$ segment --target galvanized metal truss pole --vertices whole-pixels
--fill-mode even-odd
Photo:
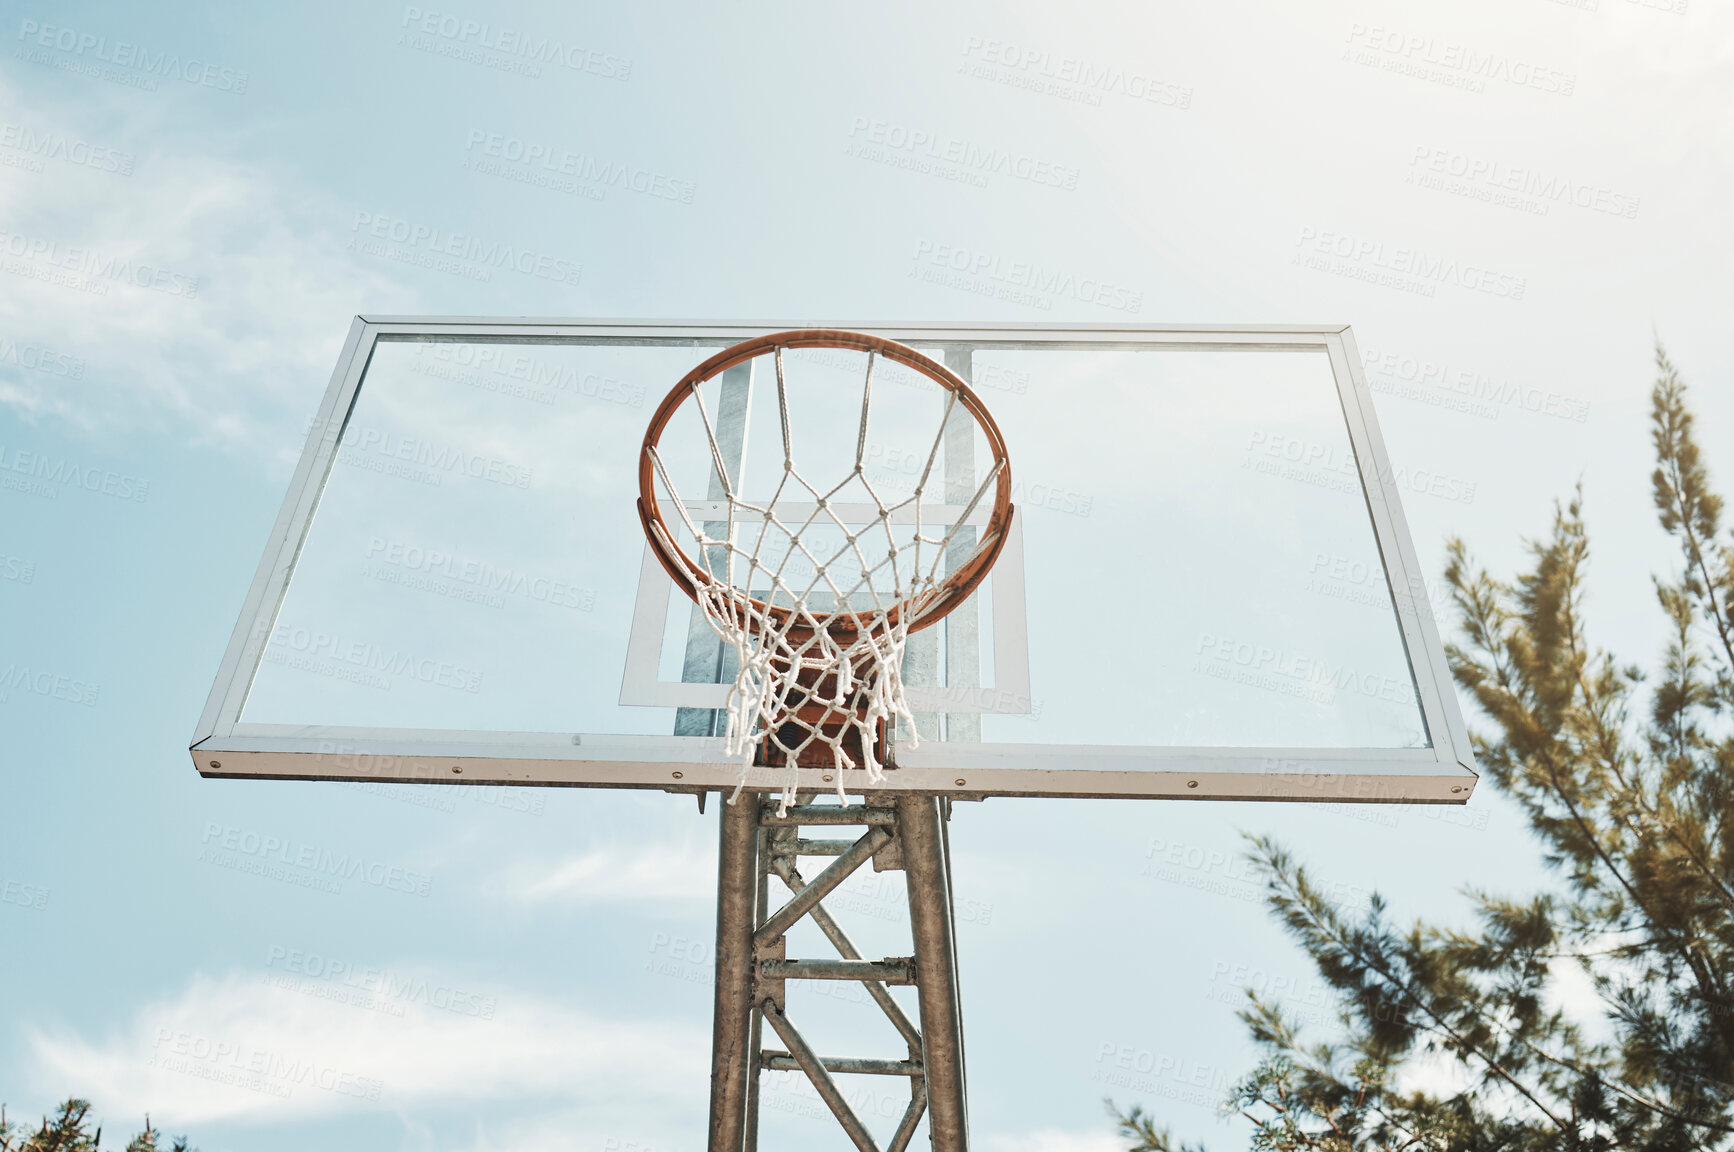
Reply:
[[[803,1072],[860,1152],[881,1150],[836,1083],[839,1074],[908,1077],[911,1099],[884,1152],[904,1152],[926,1113],[933,1152],[968,1152],[967,1115],[960,1005],[956,966],[954,906],[945,822],[949,802],[937,796],[906,796],[843,807],[800,802],[778,817],[774,802],[743,792],[736,803],[721,805],[715,998],[709,1152],[757,1152],[759,1073],[764,1069]],[[785,991],[787,980],[858,980],[907,1046],[907,1059],[820,1056],[788,1018]],[[868,859],[878,871],[905,871],[914,956],[867,961],[821,902]],[[791,959],[786,954],[786,933],[802,918],[810,918],[839,954],[835,959]],[[866,828],[858,839],[805,839],[803,827],[853,827]],[[886,986],[915,985],[920,1022],[912,1021]],[[808,880],[799,869],[801,857],[833,857],[832,862]],[[769,905],[769,879],[775,876],[790,898],[774,911]],[[785,1047],[761,1048],[766,1022]]]

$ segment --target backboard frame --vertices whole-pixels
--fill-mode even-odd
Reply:
[[[805,327],[854,327],[908,343],[991,342],[996,346],[1212,349],[1319,350],[1328,356],[1431,747],[1374,749],[1096,746],[936,743],[900,750],[879,791],[982,795],[1432,803],[1465,803],[1477,780],[1469,742],[1352,331],[1343,325],[1255,326],[939,323],[825,324],[794,321],[662,321],[451,317],[357,316],[349,331],[190,745],[194,765],[203,776],[647,788],[677,791],[732,789],[740,779],[740,762],[723,758],[723,738],[244,724],[241,712],[337,455],[341,436],[372,355],[381,341],[554,344],[591,340],[730,343],[765,333]],[[788,769],[751,769],[747,786],[767,790],[785,786]],[[802,769],[803,787],[831,789],[829,771]]]

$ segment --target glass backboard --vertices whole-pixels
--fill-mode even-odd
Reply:
[[[962,608],[912,639],[903,667],[916,723],[898,730],[888,788],[979,794],[1464,802],[1475,784],[1468,744],[1398,499],[1404,474],[1387,461],[1350,333],[1344,328],[1213,329],[876,325],[860,329],[911,344],[969,381],[1005,434],[1013,476],[1014,529],[988,580]],[[742,768],[721,751],[730,656],[649,552],[637,512],[639,450],[652,409],[693,366],[738,340],[807,324],[357,318],[318,415],[191,749],[202,774],[709,789],[735,786]],[[873,433],[865,440],[866,479],[883,492],[909,492],[928,465],[915,429],[932,420],[946,394],[919,374],[882,363],[875,369]],[[796,431],[817,463],[851,453],[865,355],[821,348],[788,354]],[[758,361],[715,386],[736,389],[746,490],[775,482],[753,456],[779,456],[775,390]],[[702,518],[710,455],[672,426],[664,444],[695,516]],[[952,436],[934,466],[965,477],[980,459],[981,443]],[[751,783],[780,787],[788,769],[752,769]]]

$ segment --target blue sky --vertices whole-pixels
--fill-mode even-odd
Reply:
[[[1502,571],[1580,479],[1592,534],[1595,638],[1637,661],[1661,641],[1648,573],[1673,561],[1649,511],[1647,398],[1655,333],[1691,380],[1712,468],[1734,429],[1727,341],[1733,18],[1707,5],[1626,0],[1393,5],[1361,3],[893,6],[854,16],[789,6],[7,5],[0,105],[0,669],[30,669],[29,688],[0,691],[0,1097],[28,1116],[69,1092],[91,1096],[111,1133],[149,1112],[205,1149],[684,1150],[703,1146],[714,819],[673,795],[200,781],[184,750],[331,366],[354,313],[1354,324],[1394,462],[1451,480],[1405,507],[1429,573],[1454,532]],[[1377,885],[1403,914],[1453,915],[1460,885],[1512,888],[1540,878],[1519,815],[1485,790],[1467,811],[997,800],[959,808],[954,825],[975,1134],[993,1152],[1110,1148],[1100,1097],[1150,1104],[1184,1134],[1231,1147],[1241,1138],[1211,1107],[1249,1058],[1233,1009],[1245,987],[1275,987],[1308,1018],[1327,1019],[1329,999],[1263,912],[1238,852],[1238,828],[1279,834],[1351,900]],[[366,859],[370,875],[329,891],[224,866],[234,846],[267,840]],[[843,1146],[792,1082],[771,1097],[766,1145]],[[847,899],[866,948],[897,946],[896,893],[865,877]],[[1008,294],[990,270],[1030,262],[1116,291]],[[223,1083],[233,1058],[317,1066],[327,1086]],[[522,273],[440,255],[457,236],[533,253]],[[847,1037],[863,1006],[815,999],[810,1016]],[[938,276],[960,251],[984,275]]]

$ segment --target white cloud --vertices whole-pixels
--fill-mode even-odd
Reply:
[[[682,1152],[703,1145],[704,1102],[702,1088],[693,1096],[694,1108],[684,1128],[664,1112],[648,1108],[633,1110],[604,1120],[587,1111],[556,1108],[494,1122],[478,1122],[462,1143],[453,1140],[452,1135],[412,1126],[401,1143],[401,1152],[551,1152],[570,1149],[586,1152]]]
[[[508,867],[501,883],[508,898],[525,903],[554,902],[572,904],[607,902],[651,903],[662,902],[709,904],[715,900],[715,848],[707,849],[692,841],[687,843],[597,847],[552,861],[521,860]]]
[[[54,419],[89,430],[124,433],[155,425],[243,452],[289,453],[300,446],[281,434],[286,425],[298,432],[323,390],[351,318],[357,311],[411,307],[414,295],[382,269],[354,260],[341,238],[309,221],[334,215],[314,212],[314,194],[291,172],[230,160],[192,144],[155,144],[175,139],[146,122],[149,114],[128,104],[105,108],[20,99],[0,84],[0,105],[29,132],[32,144],[60,139],[151,140],[128,176],[37,154],[40,172],[9,168],[0,188],[0,388],[0,406],[31,417]],[[44,349],[78,374],[27,366],[7,349]],[[101,120],[106,127],[86,132],[84,122]]]
[[[532,1098],[610,1112],[621,1099],[643,1106],[701,1095],[707,1078],[709,1044],[701,1027],[651,1020],[610,1019],[518,992],[500,996],[491,1017],[472,1016],[412,1000],[401,1016],[310,993],[312,980],[290,989],[265,982],[256,974],[233,973],[217,978],[196,976],[179,995],[141,1007],[131,1022],[110,1036],[93,1040],[66,1030],[26,1030],[36,1089],[47,1095],[73,1083],[111,1114],[142,1114],[147,1110],[176,1128],[212,1121],[281,1121],[345,1112]]]
[[[1436,1051],[1419,1051],[1407,1060],[1399,1071],[1398,1082],[1400,1092],[1423,1092],[1442,1098],[1473,1090],[1481,1094],[1483,1106],[1490,1104],[1492,1095],[1502,1090],[1498,1084],[1478,1084],[1475,1072],[1447,1053]]]
[[[1117,1135],[1104,1123],[1103,1128],[1078,1131],[1066,1131],[1050,1128],[1044,1128],[1021,1134],[988,1134],[981,1140],[987,1152],[1124,1152],[1126,1141]]]

